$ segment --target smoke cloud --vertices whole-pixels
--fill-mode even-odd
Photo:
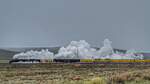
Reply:
[[[102,47],[98,50],[97,51],[94,47],[93,49],[90,44],[84,40],[76,41],[71,41],[69,45],[65,47],[61,47],[58,52],[58,53],[54,55],[53,53],[47,50],[35,51],[32,50],[25,53],[21,53],[14,55],[13,59],[55,59],[53,58],[58,59],[143,59],[143,55],[136,55],[135,52],[128,52],[131,50],[128,50],[125,54],[121,53],[114,53],[113,49],[111,45],[112,42],[108,39],[105,39],[103,43],[103,47]]]
[[[24,52],[17,54],[13,56],[13,59],[53,59],[54,55],[52,52],[48,51],[48,49],[44,50],[43,48],[41,51],[34,51],[32,50],[24,53]]]
[[[90,44],[88,44],[85,40],[82,40],[78,41],[73,41],[66,47],[59,48],[61,49],[59,51],[57,55],[56,53],[56,58],[62,58],[65,59],[63,58],[68,59],[90,59],[94,56],[96,55],[96,49],[92,48],[91,48]]]

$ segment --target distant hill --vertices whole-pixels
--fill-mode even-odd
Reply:
[[[4,49],[0,49],[0,58],[1,60],[5,60],[9,59],[7,60],[12,59],[13,55],[14,55],[21,52],[26,52],[32,50],[40,51],[42,49],[47,49],[55,54],[57,54],[60,48],[61,47],[39,47],[35,48],[10,48]],[[116,49],[114,49],[114,52],[118,51],[124,53],[126,52],[126,50]],[[98,50],[100,49],[96,47],[92,47],[94,48]]]
[[[114,47],[114,52],[119,52],[126,53],[127,50],[119,49],[115,49]]]
[[[0,59],[3,60],[8,60],[12,58],[12,56],[16,54],[17,53],[19,52],[17,52],[6,50],[0,49]]]
[[[60,47],[30,47],[32,48],[28,47],[30,48],[8,48],[4,50],[7,50],[15,52],[24,52],[31,51],[29,50],[39,51],[43,49],[47,49],[55,54],[59,52],[58,51]]]
[[[31,50],[35,50],[40,51],[42,49],[47,49],[55,54],[59,52],[58,51],[60,47],[48,47],[50,48],[46,47],[48,48],[44,47],[41,47],[37,48],[10,48],[0,49],[0,60],[7,60],[12,59],[13,56],[18,53],[22,52],[26,52]]]
[[[120,49],[114,48],[113,51],[116,52],[126,53],[127,50]],[[99,50],[101,48],[93,47],[94,48],[97,50]]]
[[[12,59],[13,56],[18,53],[22,52],[26,52],[31,50],[35,50],[40,51],[42,49],[47,49],[55,54],[57,54],[60,48],[61,47],[39,47],[37,48],[14,48],[0,49],[0,60],[7,60]],[[141,53],[143,52],[140,53],[144,55],[144,59],[150,59],[150,53],[143,53],[145,52]],[[117,52],[126,53],[127,50],[120,49],[116,49],[115,47],[114,52]],[[93,47],[94,48],[97,50],[98,50],[101,48]]]
[[[18,53],[23,52],[30,51],[31,50],[35,50],[40,51],[42,49],[47,49],[55,54],[57,54],[60,48],[61,47],[39,47],[37,48],[14,48],[0,49],[0,60],[8,60],[12,59],[13,56]],[[150,52],[139,52],[144,55],[144,59],[150,59]],[[116,49],[115,47],[114,52],[117,52],[126,53],[127,50],[120,49]],[[94,48],[97,50],[98,50],[101,48],[93,47]]]

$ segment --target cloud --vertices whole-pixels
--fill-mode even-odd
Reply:
[[[97,51],[94,47],[93,49],[90,44],[84,40],[76,41],[71,41],[69,45],[65,47],[61,47],[56,55],[55,55],[51,52],[47,50],[35,51],[32,50],[25,53],[24,52],[14,55],[13,59],[41,59],[55,59],[53,58],[58,59],[143,59],[143,56],[141,55],[135,55],[135,52],[129,52],[128,50],[128,52],[124,54],[116,53],[113,52],[113,49],[111,45],[112,42],[108,39],[105,39],[103,43],[103,47],[102,47],[98,50]]]

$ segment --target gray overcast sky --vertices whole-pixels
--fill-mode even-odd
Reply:
[[[38,47],[43,46],[45,47],[66,45],[72,40],[78,40],[83,39],[89,42],[91,45],[100,47],[102,46],[102,42],[105,38],[109,38],[113,43],[113,47],[117,48],[126,49],[133,49],[131,48],[146,50],[150,50],[150,16],[150,12],[149,8],[150,0],[0,0],[0,47]]]

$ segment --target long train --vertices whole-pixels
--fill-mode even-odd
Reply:
[[[130,59],[132,60],[127,59],[123,60],[125,59],[118,59],[120,60],[116,59],[58,59],[48,60],[34,59],[13,59],[9,61],[10,64],[19,62],[26,63],[24,62],[37,63],[150,63],[150,60],[138,60]]]

